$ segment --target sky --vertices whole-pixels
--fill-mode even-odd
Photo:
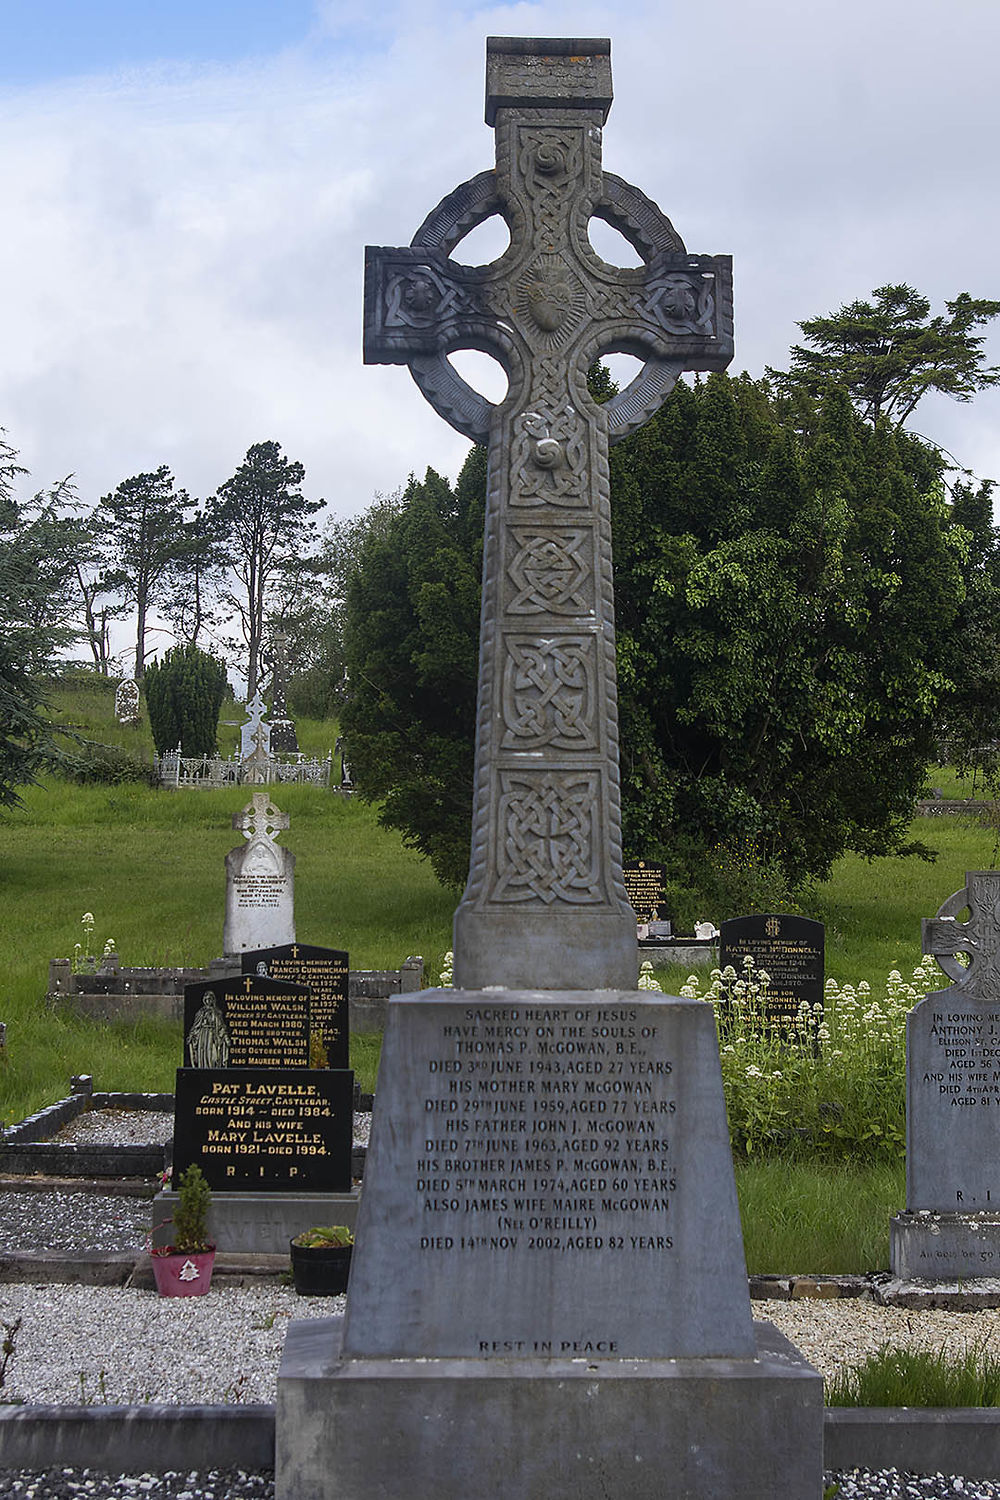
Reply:
[[[737,371],[785,365],[798,320],[830,312],[888,282],[908,282],[931,299],[935,313],[960,292],[1000,298],[1000,240],[995,70],[1000,50],[1000,5],[990,0],[629,0],[628,4],[383,0],[373,15],[336,0],[0,0],[0,151],[4,226],[0,239],[0,426],[30,472],[19,488],[24,495],[71,474],[88,505],[129,476],[168,464],[182,489],[203,498],[233,474],[251,444],[273,439],[306,467],[305,494],[325,499],[333,516],[354,515],[428,466],[455,478],[469,445],[426,404],[404,367],[361,364],[362,281],[365,244],[406,245],[430,209],[458,184],[493,164],[493,135],[482,119],[486,36],[610,36],[615,100],[604,134],[604,165],[656,200],[694,252],[734,255]],[[961,405],[938,396],[923,402],[912,424],[981,476],[1000,478],[1000,390]],[[467,261],[490,260],[506,239],[484,228],[457,253]],[[987,340],[991,362],[1000,363],[1000,321]]]

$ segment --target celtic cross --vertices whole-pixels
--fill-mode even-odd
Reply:
[[[1000,871],[968,871],[965,887],[947,899],[933,919],[924,919],[922,923],[922,951],[936,957],[941,968],[953,982],[951,987],[969,998],[994,1002],[1000,1001]],[[957,921],[958,912],[969,909],[969,920]],[[959,953],[967,955],[970,961],[967,967],[956,958]]]
[[[642,192],[601,169],[601,131],[611,105],[610,44],[605,40],[489,39],[487,43],[486,120],[496,131],[496,167],[461,185],[434,209],[406,249],[366,249],[364,361],[407,364],[422,392],[444,419],[489,450],[471,863],[468,885],[455,917],[455,985],[462,988],[633,988],[636,981],[636,928],[623,883],[608,456],[608,446],[652,417],[683,370],[722,370],[733,356],[731,258],[689,255],[671,223]],[[462,347],[492,353],[508,374],[508,396],[496,407],[463,382],[446,357]],[[510,229],[509,249],[491,265],[469,268],[449,258],[467,232],[498,213]],[[587,394],[587,371],[598,357],[617,350],[640,358],[643,367],[629,386],[600,407]],[[615,268],[596,255],[587,234],[593,216],[618,229],[643,260],[639,268]]]
[[[232,827],[242,832],[247,841],[263,837],[274,843],[274,834],[288,828],[290,823],[290,815],[279,810],[266,793],[254,793],[250,803],[246,804],[241,811],[232,815]]]

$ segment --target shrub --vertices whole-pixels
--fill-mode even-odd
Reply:
[[[139,783],[155,787],[159,785],[159,778],[151,765],[119,747],[80,740],[78,748],[73,751],[52,750],[48,758],[49,764],[55,773],[81,785],[96,784],[117,786],[132,783]]]
[[[162,755],[180,745],[187,756],[212,755],[216,748],[216,730],[219,714],[228,686],[225,667],[219,660],[190,644],[171,648],[160,663],[154,662],[147,667],[143,684],[153,737],[157,752]]]
[[[680,994],[713,1004],[720,1033],[720,1057],[733,1150],[739,1154],[771,1152],[826,1158],[850,1155],[864,1159],[901,1158],[905,1149],[905,1021],[911,1007],[941,983],[933,958],[924,956],[908,984],[893,970],[878,997],[864,980],[856,987],[827,980],[823,1016],[803,1007],[789,1033],[767,1022],[768,976],[747,957],[742,978],[731,969],[713,970],[707,988],[692,974]]]

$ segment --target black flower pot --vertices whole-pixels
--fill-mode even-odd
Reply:
[[[346,1293],[353,1247],[328,1245],[310,1246],[299,1246],[292,1240],[291,1245],[291,1261],[295,1290],[299,1295],[314,1296],[331,1296]]]

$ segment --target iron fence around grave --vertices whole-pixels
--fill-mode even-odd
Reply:
[[[312,785],[329,789],[332,771],[332,754],[322,759],[301,755],[272,757],[265,763],[257,763],[249,772],[238,756],[224,757],[217,755],[188,757],[175,750],[153,758],[153,765],[162,785],[174,787],[196,787],[213,789],[242,784],[289,784]]]

